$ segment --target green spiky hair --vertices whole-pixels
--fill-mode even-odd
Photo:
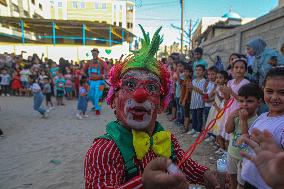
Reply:
[[[159,33],[162,28],[161,26],[155,33],[151,41],[150,40],[149,33],[146,33],[142,26],[139,23],[139,26],[143,34],[143,38],[141,41],[142,47],[138,51],[134,51],[132,57],[131,55],[128,61],[127,59],[127,63],[123,65],[122,72],[122,74],[126,73],[128,70],[133,69],[143,69],[148,70],[153,73],[159,76],[160,76],[160,66],[161,65],[157,64],[157,60],[155,57],[155,55],[159,49],[159,45],[163,42],[163,37],[159,35]]]

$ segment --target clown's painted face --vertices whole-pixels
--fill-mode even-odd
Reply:
[[[161,97],[161,84],[158,76],[147,71],[141,70],[130,70],[123,76],[122,81],[121,88],[118,93],[115,100],[117,117],[126,127],[132,128],[136,130],[143,130],[149,127],[154,125],[157,115],[160,111]]]

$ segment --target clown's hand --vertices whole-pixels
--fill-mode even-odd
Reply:
[[[167,173],[167,169],[168,167],[171,163],[171,161],[165,158],[157,158],[153,160],[145,167],[142,177],[143,188],[148,189],[153,189],[151,188],[160,189],[188,189],[189,184],[187,183],[186,178],[182,173],[172,174]]]
[[[209,171],[209,170],[204,173],[204,182],[207,189],[225,189],[229,188],[229,178],[227,174],[226,173],[222,173],[215,171]]]

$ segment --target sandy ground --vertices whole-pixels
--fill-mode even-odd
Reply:
[[[26,97],[0,97],[0,104],[1,108],[0,115],[0,127],[4,132],[4,137],[0,139],[0,189],[75,189],[84,188],[83,167],[84,158],[85,154],[91,145],[94,138],[101,135],[105,132],[105,126],[107,122],[114,119],[113,111],[105,105],[101,116],[96,116],[93,112],[89,112],[89,118],[82,120],[75,119],[76,109],[76,101],[68,101],[65,106],[56,107],[56,109],[51,111],[48,119],[42,119],[40,114],[32,109],[32,98]],[[159,116],[159,121],[176,135],[185,150],[192,143],[194,139],[190,135],[180,134],[182,130],[167,120],[167,116],[164,114]],[[213,151],[211,145],[204,143],[197,149],[192,158],[200,163],[214,168],[214,164],[209,164],[209,158]]]

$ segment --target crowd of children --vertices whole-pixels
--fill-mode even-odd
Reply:
[[[175,122],[177,126],[183,125],[182,133],[191,135],[195,139],[214,118],[221,112],[223,117],[219,117],[204,142],[212,142],[216,148],[216,154],[221,155],[226,153],[227,159],[227,172],[230,178],[230,189],[243,188],[247,189],[254,188],[269,188],[261,178],[255,166],[249,161],[243,160],[239,153],[250,152],[250,148],[242,143],[242,138],[249,136],[253,128],[270,131],[279,146],[283,149],[284,145],[284,78],[284,68],[280,66],[275,65],[274,55],[268,63],[272,68],[267,74],[263,86],[259,86],[259,84],[250,80],[248,69],[248,63],[246,55],[234,53],[229,58],[229,67],[226,71],[220,70],[215,66],[207,68],[208,64],[202,59],[202,48],[197,48],[194,53],[194,59],[191,63],[180,60],[179,56],[174,54],[169,57],[166,65],[170,71],[174,91],[168,112],[172,116],[168,119]],[[268,112],[260,112],[260,104],[268,107]],[[221,111],[226,107],[225,111]]]
[[[59,64],[50,59],[45,59],[44,61],[35,54],[31,57],[30,55],[27,60],[23,59],[23,53],[18,56],[5,54],[5,56],[1,56],[1,64],[4,63],[4,65],[0,65],[0,92],[1,96],[34,96],[34,109],[40,113],[44,118],[48,117],[48,111],[55,109],[54,105],[61,106],[65,105],[64,101],[65,97],[68,100],[78,99],[78,110],[81,111],[77,116],[78,120],[87,117],[86,111],[88,98],[87,75],[83,67],[84,63],[78,64],[71,63],[62,58],[59,60]],[[112,59],[106,60],[109,67],[112,66]],[[43,108],[42,103],[45,98],[45,108]],[[53,96],[57,100],[54,104]]]

